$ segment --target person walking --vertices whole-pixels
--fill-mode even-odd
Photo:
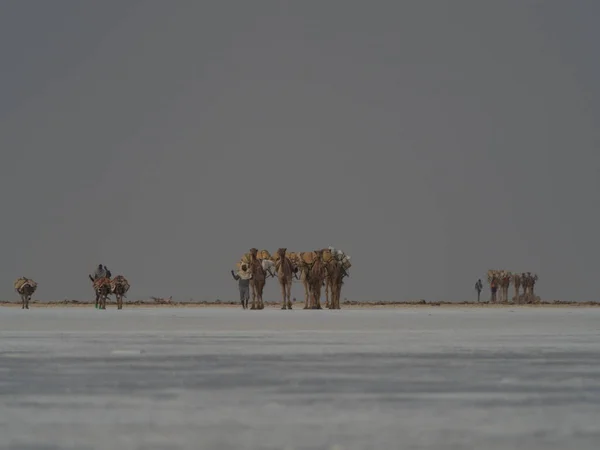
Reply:
[[[249,286],[251,277],[251,273],[248,271],[248,267],[246,264],[242,264],[240,269],[237,274],[231,269],[231,274],[234,280],[238,281],[239,292],[240,294],[240,299],[243,309],[247,309],[250,295],[250,290]]]
[[[477,279],[479,280],[475,283],[475,289],[477,292],[477,302],[480,302],[480,297],[483,287],[483,285],[481,279]]]

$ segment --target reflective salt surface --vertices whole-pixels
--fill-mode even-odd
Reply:
[[[29,311],[0,307],[0,449],[214,449],[223,450],[262,449],[487,449],[596,449],[600,447],[600,308],[533,308],[477,309],[407,308],[372,310],[313,311],[250,310],[215,308],[94,310],[90,308],[33,308]]]

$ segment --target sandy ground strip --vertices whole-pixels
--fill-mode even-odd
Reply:
[[[537,304],[492,303],[484,302],[479,303],[473,302],[431,302],[427,303],[411,302],[376,302],[372,303],[368,302],[347,304],[341,306],[342,309],[370,309],[423,308],[473,308],[494,309],[517,308],[567,308],[571,307],[578,308],[600,307],[600,302],[576,302],[556,301],[554,302],[544,302]],[[208,302],[198,303],[185,302],[166,304],[147,302],[136,302],[134,303],[125,303],[124,308],[211,308],[241,309],[241,305],[235,302],[219,303]],[[66,302],[30,302],[30,309],[39,308],[94,308],[94,304],[90,302]],[[0,303],[0,307],[21,308],[21,303],[16,301],[5,301]],[[265,309],[280,309],[282,303],[265,303]],[[303,304],[295,303],[292,310],[303,310]],[[116,308],[116,302],[107,302],[107,308]],[[326,309],[323,301],[322,308]]]

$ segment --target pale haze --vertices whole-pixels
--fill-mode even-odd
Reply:
[[[538,292],[544,300],[597,300],[600,172],[600,108],[598,56],[600,4],[592,1],[372,1],[285,2],[281,1],[4,1],[0,7],[0,192],[3,208],[0,298],[14,299],[13,280],[22,274],[40,283],[35,298],[50,300],[93,298],[89,274],[99,262],[131,280],[130,300],[172,295],[174,300],[237,300],[237,287],[229,272],[238,258],[251,247],[308,251],[332,245],[352,255],[353,266],[342,295],[350,300],[474,300],[473,284],[490,268],[539,273]],[[276,282],[269,279],[264,297],[268,301],[281,298]],[[292,294],[300,300],[304,293],[297,283]]]

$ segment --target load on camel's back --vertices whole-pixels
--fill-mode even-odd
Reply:
[[[16,292],[20,295],[22,303],[22,309],[29,309],[29,302],[33,294],[37,288],[37,284],[34,280],[24,277],[19,277],[14,283],[14,287]]]
[[[260,263],[262,268],[265,272],[268,277],[276,277],[275,268],[275,263],[273,258],[268,250],[262,250],[257,252],[257,256],[256,256]],[[243,263],[249,266],[250,260],[250,253],[245,253],[241,258],[235,265],[236,269],[236,272],[239,272]]]
[[[328,249],[335,259],[340,262],[343,269],[345,273],[345,276],[349,276],[348,270],[352,265],[350,261],[351,257],[341,250],[333,248],[331,245]]]

